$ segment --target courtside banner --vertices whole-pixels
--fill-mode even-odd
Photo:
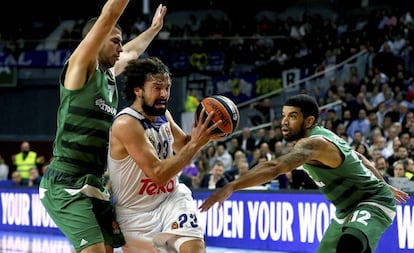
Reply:
[[[320,194],[313,191],[263,191],[240,191],[233,194],[229,199],[225,201],[219,210],[216,206],[200,216],[200,223],[205,226],[206,243],[210,246],[215,246],[275,251],[282,251],[308,253],[314,253],[333,214],[336,209]],[[61,233],[49,216],[41,204],[37,188],[0,188],[0,231],[9,231],[57,234]],[[389,253],[414,252],[414,195],[413,195],[407,204],[398,205],[395,221],[382,237],[375,253]],[[194,190],[195,205],[200,206],[203,200],[213,192]]]
[[[226,247],[255,249],[262,250],[314,253],[335,211],[335,207],[331,204],[320,193],[303,191],[298,192],[254,191],[240,191],[235,193],[227,200],[223,204],[219,210],[215,205],[201,217],[206,226],[206,241],[208,245]],[[374,253],[414,252],[414,196],[411,195],[408,204],[398,205],[395,222],[385,233]],[[212,192],[195,192],[197,206],[201,205],[203,199],[209,196]]]

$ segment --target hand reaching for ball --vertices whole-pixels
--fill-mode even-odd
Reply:
[[[192,130],[191,137],[191,141],[195,141],[199,144],[197,145],[203,146],[209,142],[211,140],[217,139],[218,138],[222,138],[223,133],[219,132],[216,132],[217,127],[223,122],[220,120],[216,122],[213,122],[213,120],[215,112],[207,113],[205,108],[203,108],[202,110],[201,108],[199,120],[195,121]]]
[[[200,103],[195,113],[194,118],[195,123],[202,121],[201,116],[205,114],[209,115],[215,112],[209,124],[212,125],[215,123],[219,123],[217,128],[214,129],[214,133],[221,133],[218,135],[216,135],[211,139],[216,140],[221,140],[230,135],[236,130],[239,124],[240,120],[240,116],[239,111],[237,107],[232,100],[224,96],[220,95],[215,95],[204,98]]]

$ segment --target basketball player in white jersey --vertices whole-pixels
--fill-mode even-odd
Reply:
[[[177,175],[184,167],[190,163],[196,152],[204,146],[213,138],[217,138],[220,134],[211,134],[221,121],[207,127],[214,113],[210,113],[206,119],[202,111],[199,125],[194,125],[190,136],[185,134],[180,127],[176,124],[167,108],[167,103],[170,96],[171,78],[168,67],[155,56],[131,61],[125,69],[125,98],[133,100],[131,105],[119,112],[112,126],[110,138],[110,147],[108,159],[108,168],[116,210],[117,218],[121,229],[125,236],[126,244],[123,248],[123,253],[151,253],[160,252],[205,253],[204,228],[200,224],[200,217],[190,191],[184,184],[180,184]]]

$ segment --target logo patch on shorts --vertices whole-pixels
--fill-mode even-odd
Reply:
[[[82,246],[88,243],[89,242],[84,239],[82,239],[80,243],[80,246]]]
[[[178,229],[178,223],[176,222],[174,222],[171,227],[171,229],[174,229],[172,230],[177,229]]]

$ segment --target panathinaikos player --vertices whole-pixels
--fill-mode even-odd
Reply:
[[[206,211],[217,202],[221,205],[233,192],[249,187],[262,184],[276,178],[279,174],[287,173],[302,165],[324,195],[336,208],[336,217],[333,218],[320,243],[317,253],[361,253],[374,252],[380,238],[383,233],[392,223],[395,216],[396,203],[405,202],[409,195],[387,184],[379,173],[366,158],[354,150],[348,143],[331,131],[318,125],[319,109],[316,100],[311,96],[300,94],[289,98],[284,104],[282,112],[281,129],[285,140],[295,142],[293,149],[287,154],[270,161],[261,163],[253,168],[246,174],[216,191],[204,201],[200,207],[201,211]]]
[[[139,35],[123,45],[123,34],[118,21],[128,4],[130,0],[107,0],[97,18],[93,18],[86,22],[82,31],[82,40],[76,47],[65,63],[58,79],[60,87],[60,103],[57,114],[57,128],[53,150],[53,160],[46,169],[39,187],[39,194],[42,204],[58,227],[72,244],[76,252],[89,253],[112,253],[114,248],[120,247],[125,243],[116,222],[113,218],[112,198],[108,191],[103,177],[106,170],[109,131],[118,108],[118,92],[115,78],[123,72],[128,61],[138,58],[145,50],[163,26],[163,19],[166,13],[166,7],[161,5],[157,8],[150,27]]]

